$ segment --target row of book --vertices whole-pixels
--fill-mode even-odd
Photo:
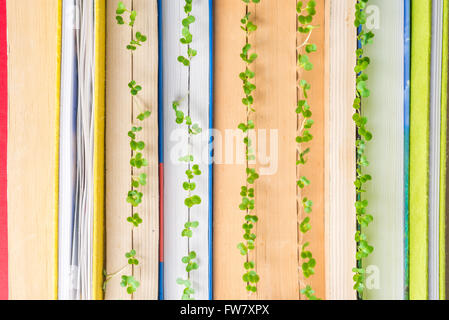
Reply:
[[[180,299],[185,293],[186,278],[194,299],[305,299],[304,290],[309,286],[320,299],[446,299],[448,272],[446,251],[448,247],[446,198],[449,20],[449,0],[368,0],[366,28],[376,35],[365,51],[370,60],[368,85],[371,95],[362,101],[362,113],[374,138],[366,145],[367,171],[372,178],[363,194],[374,221],[362,229],[374,251],[358,263],[356,234],[359,229],[356,210],[357,139],[353,103],[356,93],[356,52],[360,40],[354,22],[357,0],[316,0],[313,32],[305,35],[297,32],[297,0],[263,0],[256,4],[238,0],[50,0],[0,0],[0,299]],[[247,257],[255,262],[258,275],[257,292],[248,292],[243,278],[245,258],[237,248],[242,239],[245,214],[239,208],[248,163],[258,171],[254,203],[257,216],[255,249]],[[248,162],[238,126],[247,120],[239,74],[246,69],[240,55],[249,42],[258,56],[251,68],[255,73],[253,145],[257,159]],[[303,119],[295,113],[299,98],[298,79],[305,79],[311,86],[308,99],[314,119],[307,164],[299,169],[296,136]],[[310,55],[313,71],[298,70],[298,47],[309,40],[318,50]],[[306,242],[316,261],[313,275],[306,278],[301,270],[304,261],[300,254]],[[364,293],[356,292],[353,279],[356,266],[365,270]],[[241,27],[241,19],[248,15],[258,28],[248,37]],[[193,58],[186,68],[181,58],[188,48],[179,39],[194,35],[188,49]],[[190,179],[185,174],[194,176],[194,192],[202,201],[188,206]],[[314,202],[312,214],[303,211],[301,194]],[[307,215],[312,228],[305,236],[298,228]],[[194,250],[196,267],[186,271],[186,257]],[[311,185],[301,193],[296,181],[305,175]]]

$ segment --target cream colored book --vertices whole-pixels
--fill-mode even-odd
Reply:
[[[57,179],[57,147],[59,142],[56,136],[56,130],[59,119],[59,54],[61,1],[40,0],[8,0],[7,5],[8,43],[8,94],[9,98],[8,117],[8,228],[9,274],[9,299],[55,299],[57,286],[57,255],[55,251],[55,243],[58,237],[55,225],[58,209],[55,197]]]
[[[355,255],[356,249],[356,243],[354,237],[356,230],[356,214],[354,204],[356,200],[354,183],[356,170],[355,147],[355,126],[352,119],[353,111],[352,107],[355,96],[355,76],[354,69],[356,58],[357,31],[353,24],[356,0],[329,0],[327,4],[326,45],[326,77],[327,81],[325,97],[326,101],[325,121],[327,125],[326,134],[325,184],[326,206],[325,216],[326,242],[326,299],[333,300],[347,300],[356,299],[356,293],[353,287],[353,269],[356,265]]]
[[[158,13],[156,0],[124,0],[122,4],[138,13],[132,31],[134,36],[138,31],[147,36],[147,41],[132,53],[126,47],[132,39],[131,28],[127,25],[119,25],[116,21],[118,1],[108,1],[106,20],[107,33],[106,38],[106,139],[105,147],[106,159],[105,220],[106,240],[106,262],[105,269],[107,274],[117,274],[108,281],[105,290],[105,300],[154,300],[158,298],[159,259],[159,168],[158,153],[159,149],[158,106],[158,49]],[[142,130],[137,137],[146,144],[143,154],[149,165],[138,172],[147,174],[147,184],[139,189],[143,196],[142,203],[135,209],[125,200],[131,187],[131,180],[137,175],[130,165],[131,154],[129,132],[133,126],[142,126]],[[126,289],[120,285],[123,275],[132,276],[141,284],[133,294],[128,294]],[[139,262],[138,266],[128,266],[125,253],[136,250]],[[132,97],[128,84],[132,79],[143,88],[136,97]],[[137,212],[143,222],[136,228],[126,220]],[[142,123],[135,118],[145,110],[151,111],[151,116]]]

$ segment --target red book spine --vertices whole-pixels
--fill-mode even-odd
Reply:
[[[7,147],[8,103],[7,66],[7,24],[6,20],[7,16],[6,11],[6,0],[0,0],[0,300],[8,300],[8,247],[7,224]]]

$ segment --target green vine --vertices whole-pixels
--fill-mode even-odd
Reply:
[[[139,189],[147,184],[147,174],[143,173],[137,173],[138,170],[148,166],[148,161],[144,158],[143,153],[145,147],[145,142],[137,140],[137,135],[143,130],[142,126],[137,125],[132,127],[128,134],[130,141],[130,146],[132,155],[130,161],[132,176],[130,190],[127,195],[126,202],[130,204],[133,208],[139,207],[143,200],[143,194]],[[127,260],[127,265],[115,273],[109,274],[104,270],[104,280],[103,289],[105,290],[107,284],[111,279],[125,271],[129,267],[139,266],[139,261],[136,250],[132,249],[124,255]],[[136,11],[127,9],[123,2],[119,1],[116,12],[117,15],[116,20],[119,25],[125,25],[124,13],[129,13],[129,19],[128,26],[133,30],[134,25],[137,15]],[[125,288],[127,293],[131,295],[136,292],[141,283],[131,275],[122,275],[120,285]],[[127,49],[132,53],[147,40],[147,37],[140,32],[136,32],[136,40],[132,39]],[[144,222],[138,213],[134,213],[126,219],[133,229],[138,227]],[[137,96],[142,89],[141,85],[137,85],[136,81],[132,80],[128,85],[132,97]],[[145,121],[151,114],[149,110],[144,110],[137,116],[137,120],[141,122]]]
[[[188,208],[188,218],[181,233],[182,237],[186,237],[189,243],[187,255],[181,259],[187,273],[187,279],[178,278],[176,283],[184,287],[182,298],[184,300],[194,300],[193,295],[195,292],[191,279],[191,272],[199,268],[196,252],[190,249],[190,239],[193,235],[193,230],[199,227],[199,221],[192,221],[190,208],[201,204],[202,200],[200,196],[192,194],[196,188],[195,178],[201,175],[202,173],[198,164],[194,164],[194,158],[189,149],[188,154],[178,160],[187,164],[188,168],[185,173],[186,175],[186,180],[183,184],[183,188],[188,194],[184,201],[185,206]],[[186,56],[180,55],[177,60],[190,70],[192,59],[197,55],[197,51],[191,47],[193,36],[190,31],[190,27],[196,20],[192,14],[192,4],[193,0],[185,0],[184,12],[186,16],[182,21],[182,37],[179,42],[187,47]],[[172,105],[176,118],[176,124],[185,126],[188,134],[189,140],[188,145],[190,149],[192,136],[200,134],[202,130],[198,124],[193,122],[189,110],[186,115],[180,108],[182,101],[174,101]],[[187,95],[187,99],[190,104],[190,91]]]
[[[311,0],[306,3],[303,1],[298,1],[297,6],[298,32],[302,34],[306,35],[306,39],[298,48],[298,67],[305,71],[313,71],[313,66],[308,55],[317,51],[317,46],[309,41],[313,31],[317,26],[312,25],[313,18],[316,14],[316,1]],[[298,100],[296,112],[302,122],[296,140],[298,144],[297,158],[297,166],[304,166],[307,162],[306,155],[310,153],[311,149],[302,145],[314,140],[310,130],[315,122],[312,119],[312,113],[311,108],[307,101],[308,97],[308,91],[311,90],[311,84],[303,79],[299,81],[298,89],[302,94],[303,98]],[[303,175],[297,182],[297,186],[299,189],[299,200],[301,203],[302,209],[306,216],[299,225],[300,232],[304,235],[308,233],[312,228],[310,214],[312,213],[313,203],[310,199],[302,196],[303,190],[311,184],[310,180]],[[311,251],[307,249],[310,245],[309,241],[302,245],[300,256],[303,261],[301,267],[303,275],[306,279],[315,274],[315,270],[316,262]],[[311,286],[309,284],[300,292],[310,300],[318,300]]]
[[[374,248],[368,243],[366,234],[362,231],[373,221],[373,216],[367,213],[368,201],[363,199],[362,195],[366,192],[363,188],[365,184],[373,178],[369,175],[364,173],[363,169],[370,165],[365,154],[366,143],[373,139],[372,133],[366,127],[368,119],[362,115],[361,109],[362,103],[362,99],[370,97],[370,92],[367,87],[368,75],[364,72],[370,63],[370,58],[365,55],[364,50],[365,46],[373,42],[374,35],[371,31],[367,31],[365,26],[367,18],[366,11],[368,0],[358,0],[355,7],[355,20],[354,25],[359,31],[358,39],[359,47],[356,52],[357,62],[355,69],[356,77],[356,97],[353,106],[355,110],[353,117],[357,130],[357,139],[356,143],[357,153],[357,177],[355,183],[357,199],[355,204],[358,226],[358,230],[355,235],[355,240],[357,243],[357,251],[356,253],[357,267],[353,269],[354,275],[354,288],[358,293],[359,297],[363,299],[363,293],[365,288],[366,270],[363,266],[362,259],[366,258],[373,252]]]
[[[259,176],[255,168],[250,168],[250,162],[256,159],[252,145],[252,141],[250,138],[250,131],[255,128],[254,121],[250,119],[251,115],[255,113],[253,92],[256,90],[256,85],[250,80],[255,77],[255,73],[250,70],[250,66],[258,57],[256,53],[249,53],[252,47],[248,40],[251,33],[256,31],[257,27],[250,19],[251,13],[249,9],[250,2],[257,4],[261,0],[241,0],[245,3],[246,9],[246,14],[241,20],[241,29],[245,32],[246,38],[246,43],[242,50],[240,56],[246,66],[244,72],[240,73],[239,77],[243,83],[243,89],[245,97],[241,100],[247,111],[247,115],[246,122],[239,124],[238,128],[242,131],[245,136],[243,140],[245,145],[246,161],[246,185],[241,187],[242,201],[238,208],[245,213],[245,221],[242,227],[244,231],[243,237],[244,241],[239,243],[237,247],[242,255],[247,257],[244,263],[245,272],[242,278],[246,285],[247,292],[257,292],[257,284],[260,278],[256,271],[256,266],[254,262],[250,260],[249,253],[255,249],[255,245],[256,235],[253,230],[259,218],[254,214],[255,208],[255,192],[254,185]]]

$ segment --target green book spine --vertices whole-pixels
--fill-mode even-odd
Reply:
[[[428,197],[429,183],[429,139],[430,85],[431,41],[431,25],[432,5],[430,0],[412,0],[412,42],[411,65],[411,113],[410,136],[410,262],[410,300],[422,300],[428,298],[428,209],[429,201]]]

